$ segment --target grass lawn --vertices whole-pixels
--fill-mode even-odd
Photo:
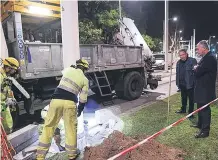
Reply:
[[[174,147],[180,148],[188,154],[183,158],[186,160],[218,160],[218,107],[214,105],[211,109],[212,109],[212,122],[210,135],[208,138],[200,139],[195,139],[194,136],[197,133],[198,129],[190,127],[191,124],[197,121],[197,114],[194,120],[190,121],[191,120],[186,120],[181,123],[177,126],[168,130],[157,138],[158,141],[169,146]],[[129,136],[134,136],[144,134],[151,135],[163,128],[183,117],[184,115],[180,115],[175,113],[176,110],[180,109],[181,104],[180,101],[180,94],[176,94],[170,98],[171,110],[169,116],[167,116],[167,99],[160,101],[149,106],[137,112],[130,115],[126,115],[121,118],[125,124],[124,129],[124,133]]]

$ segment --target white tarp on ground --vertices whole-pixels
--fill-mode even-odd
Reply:
[[[122,131],[123,129],[123,121],[118,117],[113,114],[110,110],[106,109],[101,109],[103,110],[98,110],[95,118],[96,118],[99,124],[94,127],[89,129],[88,131],[88,135],[85,138],[85,142],[86,146],[95,146],[101,144],[105,138],[106,138],[115,130]],[[51,153],[49,150],[50,153],[47,156],[47,158],[50,157],[50,159],[60,159],[60,157],[64,160],[64,158],[67,156],[65,155],[61,153],[57,154],[59,152],[53,153],[55,152]],[[55,149],[55,142],[54,144],[53,142],[51,147]],[[81,155],[79,159],[82,159],[82,155]],[[99,116],[101,115],[108,115],[106,116]],[[81,143],[81,141],[78,141],[78,143]]]
[[[89,133],[87,139],[87,144],[90,146],[94,146],[99,144],[103,142],[103,140],[109,136],[114,130],[117,130],[122,132],[124,124],[122,120],[118,117],[113,114],[110,110],[106,109],[104,109],[96,111],[96,121],[101,125],[96,126],[89,130]]]
[[[95,146],[102,143],[104,139],[108,137],[114,130],[117,130],[122,132],[123,128],[123,122],[119,117],[115,116],[111,110],[107,109],[103,109],[95,112],[95,118],[97,123],[98,121],[98,125],[88,129],[88,135],[87,133],[85,137],[84,131],[83,134],[78,134],[77,141],[78,148],[81,149],[82,148],[81,152],[85,146]],[[67,154],[59,151],[59,149],[54,140],[55,139],[52,139],[52,143],[48,153],[46,156],[46,159],[59,160],[57,159],[67,160]],[[58,125],[58,126],[61,130],[61,143],[64,147],[65,143],[65,131],[62,119]],[[34,157],[34,154],[30,153],[26,155],[28,156],[23,157],[21,152],[19,152],[15,157],[16,160],[26,160],[32,157]],[[35,148],[38,144],[38,141],[28,147],[35,146]],[[83,125],[83,117],[81,117],[80,121]],[[77,159],[83,159],[83,154],[81,154],[81,156]],[[42,113],[42,117],[44,117],[46,113]],[[82,123],[81,121],[82,118]]]

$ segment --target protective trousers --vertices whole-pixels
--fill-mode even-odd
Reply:
[[[50,104],[47,115],[45,119],[44,127],[42,133],[40,137],[39,144],[37,150],[37,160],[44,160],[49,148],[50,147],[52,138],[54,134],[54,132],[61,118],[63,117],[65,128],[65,133],[66,141],[65,148],[68,154],[69,159],[73,159],[76,157],[77,151],[76,153],[77,141],[77,109],[76,105],[74,101],[65,100],[57,99],[53,99]]]
[[[3,118],[2,123],[5,130],[6,134],[10,134],[12,130],[13,126],[13,120],[11,115],[10,108],[5,106],[7,105],[3,103],[1,103],[1,117]]]

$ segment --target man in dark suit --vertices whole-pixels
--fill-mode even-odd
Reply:
[[[203,106],[216,98],[216,87],[215,82],[216,84],[217,66],[217,61],[210,51],[208,45],[206,41],[200,41],[197,45],[197,50],[198,54],[202,57],[198,64],[193,68],[195,73],[196,80],[194,92],[194,97],[195,101],[197,104],[197,108],[199,108]],[[200,129],[200,132],[194,137],[199,138],[204,138],[209,136],[210,127],[211,119],[211,110],[209,105],[205,109],[201,110],[198,114],[198,121],[197,125],[192,127],[196,127]]]
[[[176,68],[176,84],[177,86],[181,91],[182,106],[180,110],[175,113],[186,113],[187,101],[188,98],[189,100],[189,106],[188,113],[189,113],[193,112],[194,108],[194,82],[195,80],[193,68],[197,63],[196,59],[192,58],[193,57],[188,57],[188,54],[186,50],[185,49],[181,49],[179,52],[179,55],[180,59],[177,63]],[[192,117],[189,118],[193,118],[193,115]]]

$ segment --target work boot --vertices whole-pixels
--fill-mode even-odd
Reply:
[[[179,110],[175,112],[179,114],[186,113],[186,111],[184,111],[180,109],[181,110]]]
[[[75,160],[79,157],[81,153],[79,149],[76,150],[77,154],[75,158],[69,160]]]
[[[209,132],[204,132],[200,131],[196,136],[195,134],[195,138],[205,138],[209,136]]]

